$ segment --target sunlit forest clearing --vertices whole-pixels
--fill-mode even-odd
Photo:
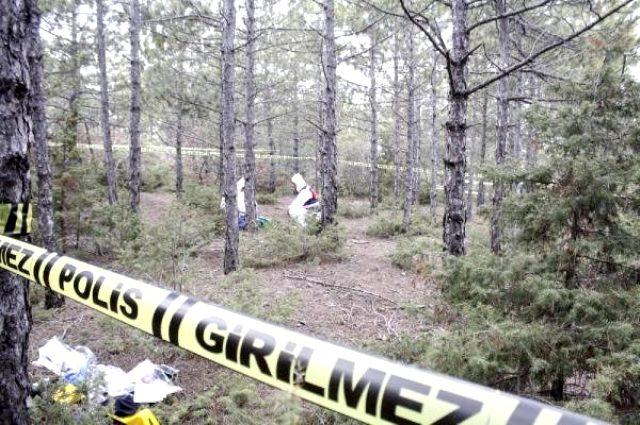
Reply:
[[[364,364],[353,381],[337,383],[344,399],[337,402],[367,412],[370,423],[640,424],[640,66],[637,0],[30,1],[0,2],[0,222],[2,235],[301,333],[385,358],[455,377],[593,418],[572,420],[535,413],[529,420],[485,407],[456,413],[444,388],[426,397],[434,405],[418,403],[396,388],[400,408],[384,411],[387,394]],[[178,371],[170,380],[182,388],[157,403],[136,403],[134,413],[147,406],[161,424],[344,424],[358,421],[256,381],[148,334],[168,339],[180,340],[181,308],[160,306],[153,313],[153,333],[126,326],[127,319],[146,314],[143,292],[114,291],[103,301],[86,274],[84,287],[88,304],[104,305],[111,317],[61,295],[80,294],[82,280],[74,269],[35,258],[30,272],[4,239],[0,247],[0,424],[116,423],[114,396],[96,403],[96,384],[88,378],[80,383],[33,363],[54,336],[70,347],[87,346],[101,363],[128,371],[146,359]],[[262,371],[267,342],[239,355]],[[60,388],[72,382],[77,399],[61,401]],[[198,343],[215,353],[216,338]],[[217,324],[222,336],[240,332]],[[169,339],[162,337],[164,312]]]

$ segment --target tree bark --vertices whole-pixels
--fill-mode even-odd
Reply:
[[[30,34],[33,43],[29,58],[29,63],[31,70],[31,79],[32,87],[30,103],[30,112],[32,116],[34,146],[35,150],[37,177],[37,188],[38,227],[42,240],[43,247],[52,252],[57,250],[54,232],[54,216],[51,166],[47,143],[46,99],[45,95],[42,60],[43,50],[38,30],[40,25],[40,14],[36,13],[31,17]],[[50,290],[46,290],[44,304],[46,309],[63,307],[64,303],[64,297]]]
[[[375,61],[375,38],[371,35],[371,46],[369,58],[370,86],[369,90],[370,116],[370,198],[370,208],[375,210],[379,201],[379,177],[377,160],[378,158],[378,128],[376,90]]]
[[[400,197],[400,187],[401,183],[400,168],[400,134],[401,124],[399,107],[400,103],[400,95],[401,91],[399,79],[399,53],[400,49],[399,42],[399,38],[396,32],[394,39],[393,68],[394,69],[393,80],[393,88],[392,111],[394,121],[393,138],[394,180],[394,195],[396,199]]]
[[[182,200],[183,188],[183,162],[182,153],[183,121],[185,113],[185,109],[180,104],[179,106],[176,129],[175,154],[176,178],[175,186],[176,192],[176,197],[178,200]]]
[[[110,205],[117,204],[117,185],[115,167],[112,150],[112,144],[110,124],[110,118],[108,84],[108,79],[106,67],[106,42],[104,22],[105,8],[102,0],[96,0],[97,18],[97,43],[99,70],[100,87],[101,123],[104,151],[104,162],[107,184],[107,198]]]
[[[225,213],[225,242],[223,266],[224,274],[228,274],[239,269],[239,255],[238,251],[239,237],[237,202],[235,137],[235,108],[234,97],[235,61],[234,42],[236,21],[234,0],[223,0],[222,55],[222,132],[224,164],[224,195],[226,204]]]
[[[321,217],[321,225],[323,229],[334,222],[337,209],[337,172],[336,119],[336,74],[337,62],[335,48],[334,23],[334,0],[324,0],[323,5],[324,17],[323,40],[323,68],[325,84],[323,100],[323,141],[321,151],[321,168],[322,190]]]
[[[482,108],[481,112],[482,116],[481,133],[480,142],[479,165],[480,167],[484,166],[486,154],[486,145],[487,123],[488,92],[488,90],[485,90],[483,95]],[[479,175],[478,191],[477,196],[477,206],[479,207],[485,204],[485,198],[484,177],[481,175]]]
[[[437,75],[437,64],[438,54],[434,49],[433,56],[433,65],[430,76],[431,92],[431,118],[432,134],[431,147],[431,171],[430,204],[430,212],[433,219],[436,217],[437,199],[437,186],[438,176],[439,154],[438,143],[437,112],[437,88],[438,84]]]
[[[141,100],[141,87],[140,76],[141,72],[140,55],[140,42],[141,16],[139,0],[131,0],[130,17],[130,35],[131,53],[130,68],[131,90],[130,119],[130,138],[129,169],[130,177],[129,181],[130,201],[130,208],[135,213],[139,212],[141,177],[141,157],[140,134]]]
[[[320,161],[320,151],[322,150],[323,138],[323,133],[321,129],[323,128],[323,121],[324,101],[323,68],[319,65],[317,78],[318,86],[318,100],[317,104],[318,122],[317,140],[315,150],[315,187],[321,187],[321,181],[320,170],[321,166]]]
[[[445,210],[443,220],[443,239],[446,252],[452,255],[459,256],[465,254],[465,208],[464,203],[465,181],[465,155],[467,95],[466,67],[469,39],[467,31],[467,12],[468,6],[465,0],[452,0],[452,35],[453,47],[451,51],[451,58],[448,65],[450,76],[449,107],[449,116],[446,124],[448,136],[446,152],[444,161],[445,165]]]
[[[20,1],[5,1],[0,4],[0,67],[0,204],[30,203],[30,177],[28,151],[32,123],[30,102],[38,96],[33,94],[29,56],[41,54],[31,50],[39,46],[34,38],[38,33],[40,13],[34,0]],[[26,424],[30,422],[27,405],[30,389],[28,370],[28,341],[31,324],[28,281],[15,274],[1,269],[0,274],[0,413],[0,424]],[[20,239],[27,239],[28,236],[15,235]]]
[[[500,169],[503,164],[509,137],[509,88],[508,77],[502,79],[498,82],[497,103],[497,118],[495,159],[497,168]],[[491,251],[495,254],[501,253],[502,247],[502,206],[504,194],[504,185],[499,177],[494,183],[493,208],[490,230],[490,241]],[[503,18],[498,20],[498,41],[500,57],[500,65],[503,70],[509,67],[509,49],[508,18]],[[499,15],[506,13],[506,0],[496,0],[496,13]]]
[[[407,57],[407,66],[408,70],[407,79],[407,90],[408,94],[407,101],[407,144],[405,170],[405,198],[404,202],[402,228],[405,233],[409,231],[412,219],[412,209],[414,201],[415,172],[416,134],[415,93],[416,89],[415,84],[415,56],[414,39],[411,33],[409,35]]]
[[[63,163],[65,171],[70,164],[79,162],[80,158],[77,146],[78,142],[78,127],[80,119],[79,105],[79,101],[81,89],[81,79],[79,54],[78,29],[78,16],[79,0],[74,0],[72,7],[71,28],[69,54],[71,68],[70,72],[71,78],[71,91],[68,95],[68,115],[65,122],[65,127],[63,147]]]
[[[256,93],[254,78],[255,46],[256,31],[255,30],[255,7],[254,0],[246,0],[245,5],[247,16],[246,20],[247,36],[245,71],[245,91],[246,115],[244,153],[245,200],[247,229],[254,232],[257,228],[256,193],[256,170],[254,148],[254,131],[255,123],[254,108]]]

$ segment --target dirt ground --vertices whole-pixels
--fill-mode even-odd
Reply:
[[[428,332],[433,326],[427,319],[437,297],[435,285],[412,273],[393,266],[388,256],[394,251],[395,241],[366,236],[366,230],[371,217],[352,219],[340,217],[340,225],[345,229],[344,240],[345,257],[337,262],[303,262],[281,267],[257,269],[255,282],[262,295],[262,308],[268,310],[295,298],[294,310],[284,321],[282,325],[301,332],[360,349],[378,351],[380,344],[393,344],[394,339],[400,335],[413,335]],[[147,357],[154,362],[168,364],[180,369],[179,382],[185,391],[177,397],[187,397],[205,390],[216,382],[216,374],[221,373],[220,368],[210,362],[101,316],[92,310],[69,301],[64,309],[54,312],[42,310],[39,306],[34,309],[34,323],[31,342],[31,359],[37,358],[37,349],[55,334],[70,345],[85,344],[95,352],[99,362],[118,366],[128,370]],[[202,249],[192,263],[193,271],[202,275],[203,280],[183,286],[183,291],[202,299],[203,290],[223,277],[221,269],[224,240],[219,238]],[[169,193],[143,193],[141,199],[142,219],[152,223],[161,220],[168,210],[174,195]],[[287,207],[292,198],[287,196],[278,199],[277,204],[262,206],[259,214],[283,221],[288,220]],[[261,234],[253,235],[242,233],[240,238],[259,238]],[[44,376],[44,371],[34,369],[35,376]],[[365,201],[348,200],[354,203]]]

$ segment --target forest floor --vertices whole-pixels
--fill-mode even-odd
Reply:
[[[358,218],[339,217],[343,250],[338,259],[329,261],[315,259],[250,270],[248,282],[219,284],[225,280],[221,270],[224,241],[221,237],[212,238],[187,260],[188,276],[181,284],[181,291],[199,298],[214,301],[231,309],[239,309],[304,333],[367,351],[387,355],[397,352],[396,344],[401,339],[433,332],[444,325],[434,318],[434,307],[438,308],[439,290],[433,278],[394,266],[389,258],[396,248],[396,239],[367,236],[366,231],[371,222],[371,215]],[[166,422],[185,421],[192,423],[269,423],[264,414],[258,422],[248,419],[258,410],[268,410],[276,423],[281,416],[264,402],[278,396],[268,387],[251,383],[249,379],[234,375],[210,362],[119,323],[71,301],[61,310],[42,310],[40,298],[43,294],[32,295],[34,323],[31,340],[31,359],[37,359],[37,349],[55,334],[70,345],[86,345],[95,353],[100,363],[111,364],[128,370],[146,358],[175,367],[180,371],[177,382],[184,389],[159,408]],[[141,206],[143,222],[152,225],[169,221],[175,194],[166,192],[142,193]],[[221,403],[228,385],[241,388],[251,387],[257,396],[253,403],[237,409]],[[261,206],[260,214],[282,223],[288,222],[287,208],[292,196],[280,196],[274,204]],[[304,410],[314,418],[303,423],[326,423],[325,413],[305,405]],[[243,244],[261,244],[263,236],[260,231],[255,234],[243,232],[241,238]],[[366,200],[340,199],[351,206],[366,208]],[[209,394],[211,399],[202,406],[193,406],[199,394]],[[197,419],[193,409],[207,411],[208,420]],[[125,272],[119,264],[111,264],[102,260],[103,267]],[[35,377],[47,375],[42,370],[33,368]],[[330,423],[344,423],[339,418],[333,417]]]

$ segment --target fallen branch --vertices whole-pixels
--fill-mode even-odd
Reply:
[[[283,274],[285,278],[304,281],[310,283],[319,285],[324,287],[333,288],[356,292],[364,294],[375,297],[388,302],[397,306],[397,302],[390,299],[379,294],[356,287],[350,287],[328,283],[321,280],[306,276],[307,275],[297,275],[285,272]]]

